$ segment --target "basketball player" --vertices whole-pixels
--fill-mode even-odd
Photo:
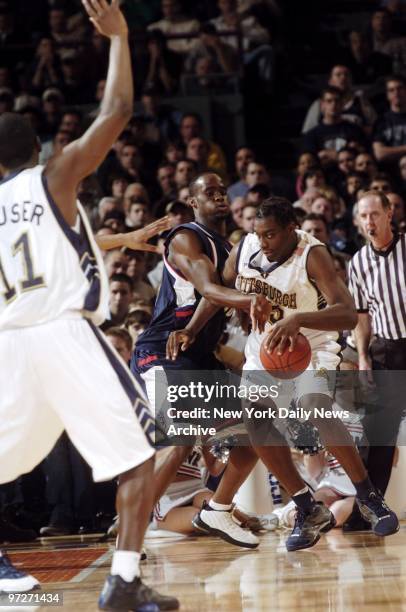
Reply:
[[[105,93],[99,115],[82,137],[67,146],[44,167],[37,165],[39,149],[36,137],[29,123],[21,115],[6,113],[0,117],[0,171],[4,178],[0,186],[0,353],[3,357],[0,370],[0,483],[8,482],[33,469],[49,452],[64,429],[90,466],[96,481],[108,480],[121,473],[116,501],[121,518],[118,547],[113,556],[112,568],[99,600],[100,609],[135,610],[147,605],[148,609],[176,609],[180,606],[175,598],[163,596],[142,583],[139,576],[140,551],[152,507],[150,481],[153,475],[154,453],[151,436],[154,426],[141,390],[126,370],[126,366],[95,326],[103,321],[108,310],[108,288],[102,260],[85,215],[75,196],[79,182],[97,168],[131,117],[133,105],[133,89],[127,25],[116,0],[83,0],[86,11],[98,31],[110,39],[110,57]],[[0,557],[0,590],[19,590],[27,576],[14,568],[5,557]]]
[[[218,175],[209,173],[199,176],[191,185],[190,204],[194,210],[196,221],[178,226],[171,232],[166,241],[162,282],[151,323],[137,341],[131,364],[132,371],[145,388],[151,405],[155,406],[155,373],[163,370],[170,385],[170,380],[179,381],[180,372],[187,370],[224,369],[214,356],[214,351],[222,333],[224,325],[224,309],[219,310],[202,331],[198,334],[192,347],[178,356],[174,361],[167,358],[166,346],[168,337],[172,331],[183,327],[192,317],[199,304],[202,295],[230,306],[249,310],[254,299],[221,285],[222,270],[230,252],[230,246],[225,239],[225,221],[229,213],[229,204],[224,184]],[[160,499],[175,476],[180,465],[191,451],[191,447],[174,447],[166,456],[155,483],[155,502]],[[257,457],[250,448],[235,448],[232,452],[226,469],[242,484],[257,461]],[[221,527],[227,534],[228,540],[238,545],[253,548],[259,545],[258,537],[242,529],[232,520],[231,512],[220,516]]]
[[[312,411],[316,407],[332,408],[332,391],[328,376],[339,364],[337,330],[352,329],[356,322],[354,303],[345,285],[337,276],[332,259],[324,245],[304,232],[297,230],[294,209],[285,198],[271,197],[259,207],[255,224],[255,233],[247,235],[240,244],[233,248],[223,273],[224,282],[244,293],[255,291],[267,297],[260,320],[260,327],[250,332],[245,351],[246,362],[244,368],[246,381],[255,381],[255,371],[264,371],[259,355],[261,342],[268,336],[268,346],[282,353],[288,343],[293,349],[295,340],[300,330],[308,339],[312,349],[312,360],[309,370],[314,372],[311,388],[308,387],[309,375],[299,377],[295,382],[295,394],[302,407]],[[269,446],[256,446],[255,450],[266,466],[284,486],[298,507],[295,528],[286,543],[288,551],[314,546],[321,534],[335,526],[334,518],[325,506],[317,504],[293,465],[290,450],[276,428],[272,427],[273,444]],[[390,535],[399,529],[397,518],[371,484],[360,457],[346,428],[340,420],[323,418],[315,421],[324,444],[340,463],[354,484],[359,507],[364,516],[372,525],[374,533],[381,536]],[[200,304],[199,310],[183,332],[174,333],[168,343],[170,355],[176,359],[179,349],[188,350],[195,335],[217,309],[220,299],[211,303],[210,297]],[[219,533],[219,528],[214,526],[213,509],[205,506],[196,519],[196,524],[207,531]],[[226,512],[230,506],[233,497],[223,498],[217,490],[213,499]],[[232,477],[225,472],[223,479]]]

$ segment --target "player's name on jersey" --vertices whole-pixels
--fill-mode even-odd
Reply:
[[[284,293],[279,290],[268,283],[257,278],[245,277],[240,274],[237,278],[236,283],[236,287],[243,293],[248,294],[253,293],[262,294],[274,303],[291,309],[297,309],[297,298],[296,293]]]
[[[40,204],[29,201],[18,202],[11,205],[4,205],[0,206],[0,226],[6,225],[6,223],[10,223],[15,224],[23,222],[29,222],[38,226],[45,211],[45,207]]]
[[[194,408],[190,410],[178,410],[174,408],[169,408],[166,413],[170,419],[191,419],[196,420],[219,419],[231,420],[258,419],[280,419],[291,418],[303,420],[308,420],[313,416],[317,418],[325,418],[329,419],[334,418],[349,418],[349,411],[345,410],[335,410],[322,408],[306,409],[299,407],[294,409],[283,407],[268,408],[248,407],[233,410],[214,407],[210,409],[204,408]]]

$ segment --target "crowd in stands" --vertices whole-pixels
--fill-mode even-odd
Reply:
[[[253,140],[239,147],[232,159],[226,157],[224,143],[207,139],[208,127],[193,108],[184,112],[164,99],[186,92],[196,95],[228,91],[233,78],[240,81],[252,74],[259,91],[271,97],[278,84],[275,73],[284,41],[275,37],[275,25],[283,16],[283,5],[275,0],[217,0],[189,3],[173,0],[130,2],[122,3],[131,27],[134,74],[138,109],[96,173],[82,181],[78,193],[96,235],[120,233],[139,228],[166,214],[172,228],[193,219],[192,209],[188,206],[189,182],[201,172],[217,172],[227,185],[231,208],[227,235],[233,244],[253,229],[256,207],[271,194],[289,197],[297,211],[298,225],[328,245],[335,258],[338,273],[346,277],[346,262],[366,242],[358,229],[356,203],[363,191],[373,189],[385,192],[393,204],[396,230],[406,231],[406,35],[406,5],[402,1],[371,3],[370,17],[364,28],[351,31],[325,77],[325,84],[303,117],[302,134],[297,133],[297,153],[283,173],[273,171]],[[80,135],[96,115],[104,91],[109,44],[88,24],[79,0],[0,0],[0,112],[15,111],[29,118],[36,130],[41,144],[41,164]],[[162,273],[162,257],[128,249],[118,249],[105,253],[105,264],[110,284],[110,318],[102,328],[124,359],[128,362],[136,339],[150,321]],[[88,495],[91,475],[65,437],[39,469],[47,478],[47,503],[56,509],[51,517],[40,513],[36,527],[46,524],[70,531],[80,528],[84,531],[96,528],[95,513],[105,511],[97,496]],[[27,492],[37,498],[28,476],[18,482],[0,487],[0,507],[20,507]],[[57,464],[69,474],[70,487],[62,486]],[[163,254],[165,234],[156,239]]]

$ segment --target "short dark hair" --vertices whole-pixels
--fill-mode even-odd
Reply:
[[[0,117],[0,164],[8,170],[13,170],[22,166],[30,160],[34,152],[37,145],[37,138],[33,128],[29,120],[20,114],[5,112]]]
[[[247,190],[247,195],[250,193],[254,193],[258,194],[263,198],[269,198],[271,192],[270,188],[266,185],[261,183],[257,183]]]
[[[406,77],[401,74],[395,73],[397,74],[393,74],[385,78],[385,85],[386,85],[390,82],[394,81],[395,82],[399,82],[403,84],[403,86],[406,86]]]
[[[284,197],[271,196],[263,202],[258,208],[256,216],[257,219],[265,219],[270,217],[274,218],[278,225],[284,228],[291,224],[296,224],[296,219],[295,210],[290,202]]]
[[[110,277],[109,282],[110,286],[113,282],[127,283],[131,292],[133,291],[133,283],[131,277],[124,273],[115,273]]]
[[[132,350],[132,346],[133,344],[132,339],[127,329],[115,326],[110,328],[106,330],[105,335],[107,336],[111,336],[122,339],[124,342],[126,346],[127,350],[131,351]]]
[[[324,99],[325,95],[330,94],[337,95],[341,100],[343,95],[341,90],[338,88],[334,86],[329,85],[325,87],[324,87],[321,93],[321,99]]]
[[[125,317],[124,325],[127,329],[131,325],[135,324],[148,325],[152,318],[151,314],[143,310],[139,309],[135,309],[130,311],[126,318]]]
[[[201,117],[198,113],[192,112],[186,112],[182,115],[181,122],[182,124],[183,120],[189,117],[195,118],[201,128],[203,127],[203,121]]]
[[[328,228],[328,224],[326,219],[323,214],[313,213],[309,213],[301,220],[301,224],[302,224],[306,221],[319,221],[323,222],[327,230]]]

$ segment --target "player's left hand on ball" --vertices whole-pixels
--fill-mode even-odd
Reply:
[[[295,346],[297,336],[300,331],[300,326],[295,316],[296,315],[290,315],[274,324],[265,343],[266,349],[271,352],[275,350],[279,356],[286,350],[287,346],[289,346],[289,351],[293,351]]]
[[[159,247],[148,243],[148,240],[152,237],[170,228],[169,219],[167,216],[153,222],[142,228],[128,233],[124,235],[123,246],[131,249],[156,253],[159,253]]]

